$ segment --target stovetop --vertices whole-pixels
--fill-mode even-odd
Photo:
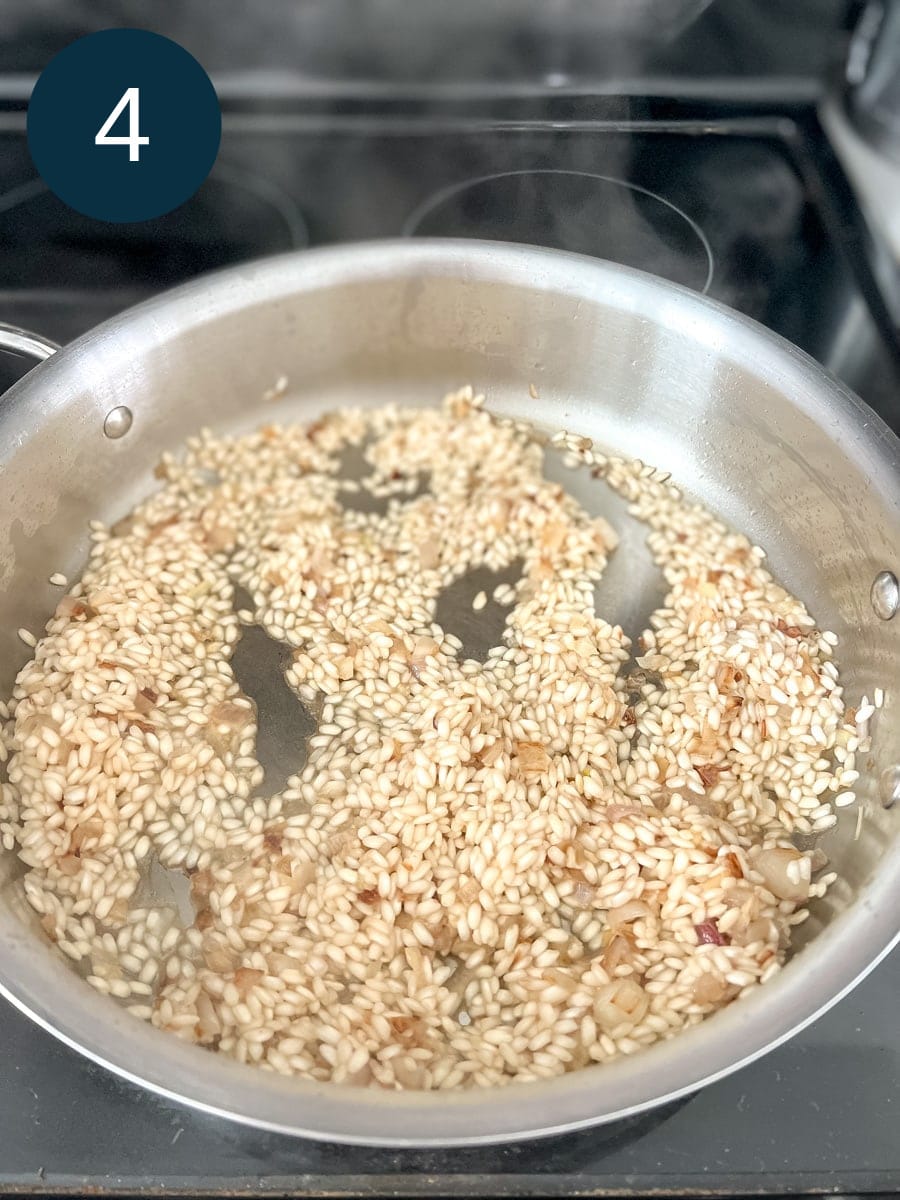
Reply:
[[[64,342],[131,303],[209,268],[291,248],[389,236],[479,236],[542,243],[627,262],[704,291],[770,326],[811,353],[858,391],[895,428],[900,428],[900,348],[894,304],[896,267],[879,254],[809,102],[692,101],[571,97],[471,105],[457,99],[440,103],[236,102],[226,106],[220,162],[195,199],[162,219],[136,226],[105,226],[68,212],[35,179],[24,142],[21,103],[0,104],[0,311],[4,318]],[[207,1195],[259,1192],[342,1195],[761,1194],[900,1192],[900,1031],[896,1018],[900,979],[899,951],[826,1017],[770,1055],[676,1107],[613,1127],[509,1147],[417,1152],[327,1146],[248,1130],[143,1093],[84,1061],[0,1002],[0,1191],[132,1194],[168,1190]],[[0,359],[0,385],[9,384],[29,364]]]
[[[776,1051],[680,1105],[627,1123],[529,1143],[472,1149],[405,1151],[326,1145],[256,1131],[188,1110],[120,1081],[59,1044],[12,1009],[0,1009],[4,1053],[0,1073],[0,1192],[130,1195],[164,1192],[209,1196],[255,1193],[317,1196],[708,1195],[868,1194],[895,1192],[900,1186],[900,1049],[895,1000],[900,991],[900,953],[895,953],[861,986],[813,1026]]]
[[[561,98],[487,103],[342,103],[327,101],[261,107],[248,101],[226,108],[220,158],[209,179],[187,205],[159,219],[132,226],[102,224],[69,211],[35,177],[23,135],[24,113],[15,105],[0,106],[0,303],[4,318],[64,341],[147,295],[215,267],[289,249],[371,238],[418,236],[471,236],[540,243],[625,262],[706,292],[768,325],[816,357],[853,387],[892,424],[900,423],[900,316],[895,266],[879,255],[810,105],[659,102],[616,97]],[[0,385],[9,383],[16,364],[0,362]]]

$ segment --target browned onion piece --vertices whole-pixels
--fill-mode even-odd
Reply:
[[[204,961],[209,970],[217,973],[224,974],[232,970],[234,966],[234,953],[222,945],[214,944],[204,951]]]
[[[795,849],[787,847],[775,847],[760,852],[753,865],[762,876],[766,886],[777,898],[798,903],[808,900],[810,883],[809,876],[809,867],[804,855]],[[793,864],[798,864],[797,869],[792,869]]]
[[[775,943],[778,939],[778,928],[770,918],[758,918],[749,922],[744,928],[738,927],[732,931],[732,940],[736,945],[745,946],[757,942],[768,942]]]
[[[196,1003],[197,1009],[199,1038],[201,1042],[209,1041],[218,1036],[222,1033],[222,1026],[217,1014],[215,1006],[211,998],[205,991],[201,990],[198,995]]]
[[[537,776],[546,772],[550,764],[550,760],[545,748],[542,744],[533,742],[516,742],[515,747],[520,771],[525,775]]]
[[[251,988],[260,983],[264,977],[264,971],[257,969],[241,967],[234,972],[234,982],[239,991],[245,994]]]
[[[631,965],[633,961],[633,948],[628,938],[617,934],[613,937],[602,958],[603,965],[606,971],[612,975],[620,965]]]
[[[247,701],[242,702],[227,700],[217,704],[210,712],[205,735],[207,741],[220,757],[235,751],[244,732],[255,721],[255,713],[251,702]]]
[[[299,892],[303,890],[315,879],[317,872],[316,864],[309,861],[297,861],[292,864],[292,885],[295,892]]]
[[[629,923],[649,915],[650,910],[646,902],[639,899],[628,901],[618,907],[607,910],[606,917],[609,924],[613,926],[617,926]]]
[[[702,1005],[719,1004],[726,999],[730,991],[729,987],[719,975],[711,971],[705,971],[693,985],[692,990],[693,998],[695,1002]]]
[[[593,1011],[595,1021],[602,1030],[609,1032],[624,1027],[631,1027],[639,1023],[646,1014],[649,1006],[649,999],[643,988],[631,978],[625,978],[616,980],[600,989],[595,996]]]
[[[439,544],[434,540],[430,539],[420,543],[419,548],[418,546],[421,565],[423,569],[430,570],[435,568],[440,565],[441,557]]]

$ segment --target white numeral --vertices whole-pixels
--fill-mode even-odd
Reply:
[[[133,162],[139,161],[140,152],[138,147],[149,145],[150,140],[148,136],[141,136],[139,132],[139,88],[133,86],[125,91],[95,136],[95,145],[127,145],[129,149],[129,160]],[[128,136],[113,135],[109,132],[120,116],[128,107]]]

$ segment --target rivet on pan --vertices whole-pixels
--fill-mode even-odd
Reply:
[[[878,574],[873,582],[870,595],[871,603],[874,611],[881,620],[891,620],[900,608],[900,584],[895,574],[887,569]]]
[[[103,429],[105,436],[111,439],[117,439],[122,437],[130,430],[133,420],[133,414],[127,406],[117,406],[108,412],[104,420]]]
[[[882,806],[886,809],[890,809],[900,801],[900,765],[895,765],[884,770],[880,778],[879,793]]]

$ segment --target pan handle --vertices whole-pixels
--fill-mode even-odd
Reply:
[[[41,361],[51,356],[60,349],[60,345],[44,337],[5,323],[0,322],[0,349],[16,353],[25,354]]]

